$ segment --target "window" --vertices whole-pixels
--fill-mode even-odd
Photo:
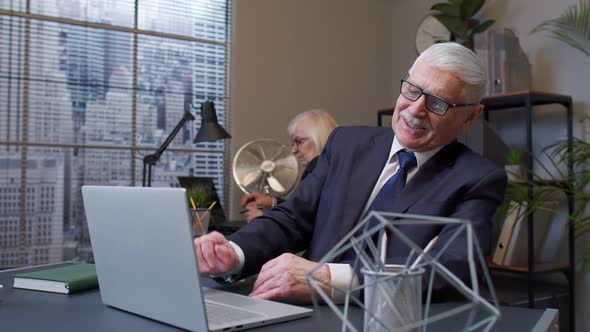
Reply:
[[[214,101],[219,122],[229,130],[228,76],[231,5],[228,0],[0,0],[0,143],[0,187],[4,193],[0,198],[0,228],[7,231],[0,239],[1,256],[16,258],[0,260],[0,269],[41,262],[47,263],[65,260],[89,260],[92,256],[80,187],[85,184],[141,186],[142,157],[154,152],[183,116],[185,100],[198,107],[206,100]],[[225,141],[194,145],[192,141],[200,126],[199,111],[193,110],[198,120],[186,124],[152,170],[152,186],[174,186],[176,177],[194,174],[213,177],[220,197],[227,198],[227,158]]]

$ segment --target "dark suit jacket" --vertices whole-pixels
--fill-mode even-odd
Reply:
[[[311,173],[315,167],[316,163],[317,163],[318,157],[316,157],[310,161],[302,173],[300,180],[301,181],[307,177],[307,175],[311,174]],[[282,198],[276,198],[277,200],[277,204],[283,203],[286,200]]]
[[[318,261],[358,223],[363,209],[388,159],[394,135],[392,129],[377,127],[339,127],[332,132],[313,172],[305,178],[287,200],[251,222],[229,237],[242,248],[245,254],[243,277],[257,273],[264,263],[285,252],[297,252],[307,249],[309,260]],[[459,142],[453,142],[443,148],[423,165],[406,185],[400,198],[392,204],[391,212],[420,214],[467,219],[471,221],[485,255],[489,250],[489,237],[492,216],[503,198],[507,179],[505,172]],[[440,262],[464,280],[468,280],[466,240],[464,235],[454,241],[440,258]],[[457,225],[422,227],[406,232],[418,245],[424,247],[435,235],[439,235],[438,244],[447,244]],[[388,251],[399,257],[401,248],[400,243],[390,243]],[[435,288],[444,287],[443,283],[436,283]],[[339,258],[334,262],[342,262],[345,258]]]

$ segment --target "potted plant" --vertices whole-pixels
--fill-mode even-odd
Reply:
[[[473,36],[486,30],[494,24],[495,20],[486,20],[481,22],[474,17],[480,10],[486,0],[449,0],[449,2],[437,3],[430,8],[436,12],[433,16],[451,32],[453,40],[472,50],[474,46],[473,41]]]
[[[207,209],[212,202],[211,195],[204,186],[197,185],[187,189],[186,192],[191,208],[196,209],[200,208]]]
[[[571,161],[573,164],[573,173],[568,178],[566,174],[559,175],[568,180],[568,185],[564,188],[560,188],[567,194],[574,198],[574,209],[568,216],[569,222],[573,223],[575,227],[575,239],[584,239],[590,237],[590,217],[587,212],[590,201],[590,196],[586,190],[590,184],[590,143],[582,139],[574,138],[572,139],[571,151],[566,140],[557,142],[547,147],[546,150],[551,152],[551,161],[553,168],[557,168],[557,164],[566,164]],[[585,271],[590,271],[590,245],[589,241],[582,241],[579,243],[578,260],[579,266]],[[586,116],[580,122],[590,121],[590,117]]]
[[[531,169],[525,170],[532,173],[532,181],[522,177],[519,181],[509,183],[503,204],[498,208],[498,213],[505,213],[508,209],[509,201],[526,202],[526,215],[532,214],[539,210],[544,210],[553,213],[559,213],[559,210],[548,210],[546,202],[564,194],[574,199],[574,209],[567,216],[568,221],[575,225],[575,239],[582,239],[590,236],[590,216],[586,213],[590,203],[590,196],[586,189],[590,184],[590,143],[573,137],[571,151],[567,140],[561,140],[546,147],[541,152],[546,162],[542,162],[540,158],[534,157],[535,162],[545,175],[541,176]],[[577,261],[579,266],[585,271],[590,271],[590,242],[582,241],[579,246]],[[567,170],[563,170],[563,165],[567,165],[571,160],[573,164],[573,173],[568,175]],[[590,117],[586,117],[581,121],[589,121]]]
[[[507,157],[507,163],[504,168],[510,181],[514,181],[521,180],[524,176],[524,167],[522,163],[522,157],[523,153],[519,150],[515,149],[511,149]]]
[[[566,141],[560,141],[549,146],[545,151],[552,150],[550,161],[554,164],[559,163],[566,164],[571,161],[574,167],[574,171],[568,179],[570,184],[565,193],[574,197],[575,205],[574,211],[569,216],[569,221],[575,224],[576,230],[576,239],[590,238],[590,216],[588,216],[587,209],[590,199],[587,189],[590,182],[590,143],[581,139],[574,138],[570,149]],[[532,30],[530,34],[541,32],[549,32],[551,37],[560,41],[590,56],[590,0],[580,0],[578,5],[570,5],[559,18],[544,21]],[[579,241],[578,261],[584,271],[590,271],[590,241]],[[583,124],[590,120],[589,116],[584,116],[579,122]]]

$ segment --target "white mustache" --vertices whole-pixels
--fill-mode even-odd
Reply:
[[[400,111],[400,115],[411,127],[418,128],[424,128],[428,130],[432,130],[432,127],[428,119],[419,119],[413,116],[408,109],[403,109],[405,110]]]

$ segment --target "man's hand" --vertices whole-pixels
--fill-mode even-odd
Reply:
[[[253,192],[242,196],[241,200],[241,204],[243,208],[254,207],[258,207],[271,208],[273,202],[272,197],[263,194],[258,192]]]
[[[213,232],[194,239],[194,244],[200,273],[214,275],[218,275],[230,272],[239,265],[239,258],[238,256],[229,242],[221,233]]]
[[[263,213],[264,212],[255,206],[248,206],[244,211],[244,215],[246,222],[250,222],[252,219],[262,215]]]
[[[268,300],[279,300],[302,304],[311,302],[310,292],[311,288],[307,281],[306,276],[317,264],[290,253],[287,253],[267,262],[262,268],[250,294],[251,297]],[[324,265],[314,273],[314,278],[320,282],[320,286],[327,294],[331,294],[331,277],[328,265]]]

